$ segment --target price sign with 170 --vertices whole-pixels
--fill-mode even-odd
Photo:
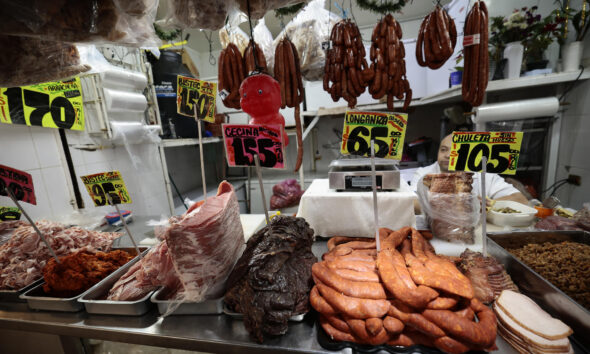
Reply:
[[[96,206],[103,206],[109,204],[109,196],[114,204],[128,204],[132,202],[123,180],[119,171],[110,171],[112,172],[107,172],[83,176],[81,178],[89,194],[93,200]]]
[[[195,106],[197,118],[211,123],[215,123],[215,105],[217,88],[216,87],[218,84],[179,75],[177,77],[177,113],[184,116],[195,117]]]
[[[371,153],[370,148],[371,139],[375,141],[375,157],[401,160],[407,123],[408,115],[401,113],[361,112],[354,112],[348,111],[345,117],[343,131],[341,150],[341,154],[350,154],[370,157]]]
[[[12,192],[16,199],[35,205],[36,205],[36,198],[33,183],[32,176],[26,172],[11,168],[0,164],[0,196],[8,196],[7,188]]]
[[[84,117],[82,91],[80,79],[77,77],[67,81],[50,82],[20,87],[0,88],[0,123],[17,124],[76,130],[84,130]]]
[[[454,171],[463,171],[480,172],[482,169],[482,156],[486,156],[487,160],[486,169],[487,173],[508,174],[515,174],[517,168],[523,134],[522,132],[453,132],[449,164],[449,170]]]
[[[285,167],[283,145],[283,128],[279,125],[273,125],[251,124],[245,125],[227,124],[223,124],[222,128],[228,165],[231,167],[238,166],[255,166],[254,156],[258,155],[262,167],[283,169]]]

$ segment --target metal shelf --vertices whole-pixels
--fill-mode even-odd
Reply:
[[[183,138],[181,139],[162,139],[160,146],[165,147],[177,147],[184,146],[199,145],[199,139],[195,138]],[[220,142],[223,139],[220,137],[207,137],[202,139],[202,143],[204,144]]]

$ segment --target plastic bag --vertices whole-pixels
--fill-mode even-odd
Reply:
[[[222,28],[225,22],[231,4],[231,0],[169,0],[169,13],[166,19],[162,23],[158,22],[159,26],[161,24],[165,27],[188,28],[193,28],[215,30]]]
[[[44,40],[52,40],[68,42],[90,42],[115,43],[129,45],[157,45],[159,41],[152,26],[157,10],[158,0],[59,0],[53,1],[31,0],[0,0],[0,33],[4,34],[35,37]]]
[[[244,32],[239,26],[242,23],[247,21],[247,17],[242,13],[236,9],[233,9],[228,16],[228,20],[227,25],[222,28],[219,32],[219,37],[222,49],[225,49],[230,43],[234,43],[239,49],[242,56],[250,41],[249,35]]]
[[[0,87],[7,87],[22,86],[64,79],[89,70],[89,66],[80,64],[80,58],[76,46],[65,43],[15,36],[8,36],[0,35],[0,77]]]
[[[252,19],[261,19],[268,11],[291,5],[305,1],[300,0],[237,0],[238,5],[240,10],[246,14],[248,14],[248,1],[250,6],[250,15]]]
[[[270,31],[265,24],[264,18],[262,18],[254,28],[253,31],[253,36],[256,43],[262,50],[266,60],[267,68],[272,74],[274,66],[274,54],[273,39],[272,35]]]
[[[434,236],[450,242],[474,244],[474,227],[480,222],[480,203],[476,194],[472,193],[471,186],[471,173],[442,173],[427,175],[419,180],[417,187],[418,198],[423,212],[427,219]]]
[[[286,36],[288,36],[295,46],[299,56],[302,76],[305,80],[312,81],[317,81],[323,78],[324,69],[326,56],[326,52],[322,49],[322,43],[328,41],[332,28],[341,18],[325,9],[325,0],[312,0],[308,5],[301,10],[297,15],[274,40],[273,48],[276,48],[280,40]]]
[[[577,226],[578,226],[586,230],[586,231],[590,231],[590,203],[584,203],[583,208],[578,211],[574,214],[573,218],[576,222]]]
[[[299,204],[300,199],[304,192],[299,185],[295,179],[287,179],[273,186],[273,194],[270,200],[270,209],[282,209]]]

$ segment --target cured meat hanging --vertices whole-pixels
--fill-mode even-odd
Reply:
[[[221,51],[218,62],[218,90],[225,106],[231,108],[240,110],[240,99],[239,88],[246,75],[242,56],[239,50],[235,44],[229,43],[227,47]]]
[[[332,47],[328,49],[323,81],[323,86],[324,90],[330,93],[334,102],[337,102],[342,96],[348,103],[348,107],[352,108],[356,106],[358,97],[364,92],[368,84],[373,77],[373,71],[370,70],[365,59],[365,50],[360,32],[356,24],[349,19],[338,22],[332,29],[330,39]]]
[[[258,70],[265,73],[268,73],[267,63],[263,52],[259,45],[252,40],[251,39],[244,52],[243,58],[245,63],[246,75]]]
[[[405,49],[403,42],[401,41],[402,35],[402,30],[400,25],[390,13],[378,22],[372,33],[372,42],[370,51],[371,67],[371,71],[374,72],[374,77],[369,86],[369,92],[374,99],[378,100],[387,94],[387,106],[388,110],[394,110],[394,97],[398,99],[404,99],[403,110],[407,110],[412,100],[412,91],[406,76]]]
[[[297,139],[297,158],[294,171],[297,172],[301,166],[303,155],[303,151],[302,128],[300,116],[300,106],[304,96],[304,92],[299,56],[296,47],[288,38],[284,38],[278,44],[275,51],[275,62],[274,73],[275,79],[279,82],[281,89],[281,108],[289,107],[294,109],[294,117],[296,125]]]
[[[444,9],[437,5],[434,11],[425,17],[420,28],[416,44],[416,55],[417,61],[420,66],[427,67],[434,70],[440,68],[453,54],[457,38],[457,34],[455,24],[453,20]]]
[[[476,1],[467,16],[464,29],[464,39],[472,35],[473,43],[475,44],[464,46],[464,69],[462,81],[462,96],[464,101],[469,103],[474,107],[481,105],[483,101],[488,82],[489,74],[488,35],[488,12],[485,3],[481,1]]]

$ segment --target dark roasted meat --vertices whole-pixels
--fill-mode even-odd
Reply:
[[[466,249],[460,256],[461,260],[457,266],[470,280],[473,286],[475,297],[485,303],[492,303],[500,294],[504,290],[509,290],[518,291],[517,286],[513,283],[511,278],[506,272],[503,266],[492,257],[484,257],[481,252],[476,252]]]
[[[294,315],[306,312],[308,308],[308,296],[313,283],[311,275],[311,267],[317,260],[311,250],[314,232],[303,218],[297,218],[289,216],[276,216],[272,222],[249,239],[246,249],[230,275],[227,284],[228,291],[225,296],[226,303],[234,310],[244,314],[244,323],[252,338],[259,343],[264,342],[264,335],[281,335],[287,332],[289,318]]]

